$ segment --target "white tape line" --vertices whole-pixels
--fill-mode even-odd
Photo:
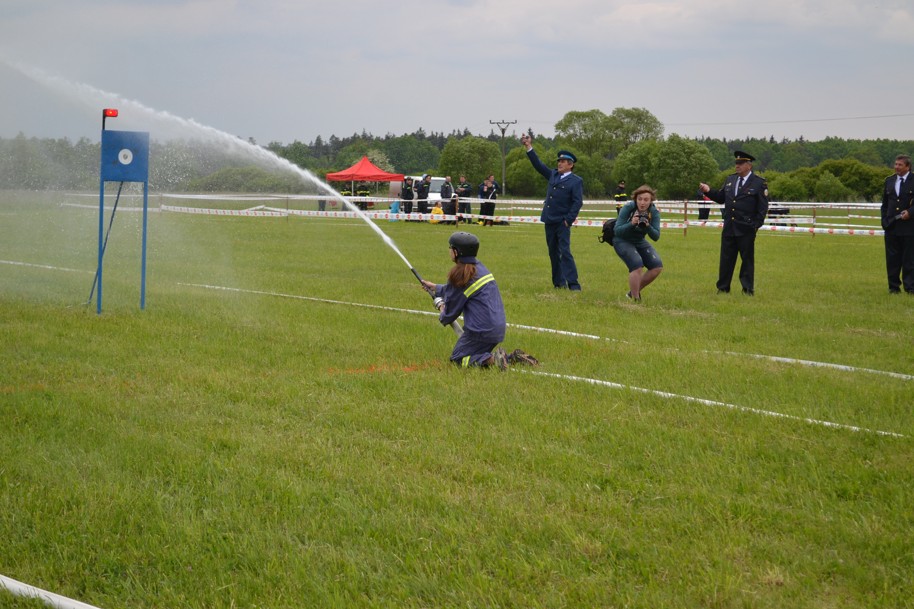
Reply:
[[[893,437],[906,438],[903,434],[876,430],[821,420],[806,418],[711,400],[638,387],[628,386],[613,382],[570,375],[513,369],[527,374],[581,382],[619,389],[625,389],[673,399],[680,399],[705,405],[724,407],[735,410],[808,423],[833,428]],[[178,283],[180,285],[225,291],[272,296],[335,304],[341,304],[358,307],[400,312],[416,313],[437,316],[437,313],[341,301],[263,291],[199,284]],[[507,325],[532,330],[600,340],[598,336],[581,334],[528,326]]]
[[[894,372],[829,363],[783,357],[733,352],[724,352],[724,354],[740,357],[749,357],[783,363],[796,364],[813,367],[821,367],[834,369],[851,372],[863,372],[882,375],[909,381],[914,380],[914,376]],[[707,353],[713,353],[715,352],[705,351]]]
[[[336,211],[316,211],[274,208],[261,206],[262,210],[230,210],[169,206],[163,205],[160,210],[174,212],[211,215],[270,217],[291,215],[310,217],[347,218],[357,217],[356,212]],[[843,235],[881,236],[885,233],[881,230],[867,228],[849,229],[785,226],[774,224],[766,224],[758,230],[768,232]],[[367,217],[380,220],[421,220],[454,221],[457,217],[452,215],[392,213],[388,211],[364,211]],[[479,214],[460,214],[464,218],[482,219],[511,224],[541,224],[539,216],[483,216]],[[660,227],[670,229],[683,229],[693,227],[722,228],[723,223],[718,221],[696,221],[676,222],[663,221]],[[579,218],[573,223],[573,227],[602,227],[604,219],[589,219]],[[780,222],[779,219],[769,219],[768,222]]]
[[[23,597],[36,598],[57,609],[98,609],[97,607],[75,600],[17,581],[17,580],[0,575],[0,586],[4,587],[12,594]]]
[[[711,354],[720,353],[737,357],[748,357],[777,362],[833,369],[850,372],[861,372],[886,376],[908,381],[914,380],[914,376],[888,371],[824,362],[748,353],[703,351]],[[334,300],[265,291],[260,291],[203,284],[179,283],[178,285],[208,289],[256,294],[365,308],[426,315],[439,315],[433,312],[398,308],[385,306]],[[531,331],[594,340],[602,340],[627,344],[628,341],[589,334],[563,330],[508,323],[509,327]],[[87,273],[95,272],[47,265],[40,265],[14,261],[0,260],[0,264],[6,264],[70,272]]]
[[[673,399],[677,399],[709,406],[722,407],[738,411],[802,422],[810,424],[832,428],[899,438],[907,438],[908,436],[899,433],[876,430],[822,420],[802,417],[723,402],[639,387],[625,385],[609,381],[576,376],[511,368],[520,373],[585,383],[617,389],[622,389]]]
[[[4,264],[36,268],[40,268],[48,270],[53,270],[69,272],[84,273],[94,273],[94,271],[87,271],[76,269],[46,265],[34,264],[15,261],[0,260],[0,264]]]
[[[738,357],[749,357],[777,362],[833,369],[850,372],[861,372],[882,375],[909,381],[914,380],[914,376],[887,371],[822,362],[765,355],[723,351],[724,352],[702,351],[703,353],[728,355]],[[178,285],[208,289],[238,292],[304,300],[357,307],[377,309],[398,312],[416,313],[424,315],[438,315],[437,313],[392,307],[334,300],[272,292],[234,288],[204,284],[178,283]],[[628,344],[628,341],[569,331],[518,324],[508,323],[508,327],[543,333],[546,333],[593,340],[600,340]]]

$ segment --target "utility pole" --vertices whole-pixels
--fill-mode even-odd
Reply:
[[[509,125],[516,124],[517,120],[509,121],[504,120],[498,121],[489,120],[490,124],[497,125],[501,131],[501,146],[502,168],[502,180],[501,184],[502,188],[502,193],[505,194],[507,190],[506,185],[505,162],[505,134]]]

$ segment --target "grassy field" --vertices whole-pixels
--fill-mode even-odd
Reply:
[[[0,574],[103,608],[500,607],[777,608],[907,607],[914,597],[914,411],[913,298],[887,294],[881,238],[763,234],[757,240],[756,297],[715,294],[719,233],[713,229],[667,230],[657,246],[666,268],[639,305],[626,301],[626,271],[609,246],[597,243],[598,229],[575,229],[572,241],[584,292],[553,291],[541,226],[470,227],[483,240],[480,256],[498,279],[511,324],[505,347],[529,350],[543,362],[535,370],[461,371],[446,362],[455,337],[431,316],[431,304],[401,260],[359,220],[243,218],[151,213],[146,311],[139,310],[140,213],[119,210],[106,255],[103,315],[86,305],[96,264],[97,210],[61,205],[64,195],[0,193]],[[383,222],[381,226],[425,278],[442,281],[450,265],[445,245],[452,226]],[[44,606],[0,591],[0,606],[20,609]]]

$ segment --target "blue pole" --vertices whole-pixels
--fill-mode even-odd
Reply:
[[[102,310],[102,272],[103,250],[104,220],[104,178],[100,177],[99,217],[98,254],[98,258],[96,278],[97,288],[97,314],[101,314]]]
[[[146,275],[146,263],[147,241],[148,204],[148,179],[144,184],[143,215],[142,248],[141,277],[141,286],[140,307],[142,311],[145,307]]]

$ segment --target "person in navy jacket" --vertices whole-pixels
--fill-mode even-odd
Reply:
[[[898,155],[894,164],[895,173],[885,179],[881,207],[882,225],[884,229],[884,239],[889,293],[900,293],[902,285],[907,294],[914,294],[914,217],[914,183],[911,172],[911,158],[906,155]]]
[[[550,169],[539,159],[532,147],[530,134],[525,134],[521,138],[531,164],[548,182],[547,193],[539,221],[544,222],[546,239],[552,270],[552,280],[554,287],[580,291],[581,287],[575,263],[570,246],[570,230],[583,204],[583,179],[573,173],[576,156],[569,151],[559,150],[556,169]]]
[[[479,249],[479,239],[473,234],[461,231],[452,234],[448,242],[451,260],[455,263],[449,272],[446,284],[438,284],[422,279],[422,287],[436,297],[436,304],[440,311],[439,321],[445,326],[450,325],[463,315],[464,326],[450,357],[450,361],[463,368],[476,367],[496,367],[502,370],[513,364],[539,365],[538,359],[517,348],[509,354],[499,344],[504,340],[506,331],[506,315],[500,292],[493,275],[476,256]]]
[[[742,259],[739,275],[743,293],[747,295],[754,295],[754,245],[757,231],[763,226],[769,205],[767,183],[765,179],[752,172],[752,162],[756,159],[743,151],[735,151],[735,173],[728,176],[723,187],[717,190],[712,190],[707,183],[700,183],[699,190],[710,199],[725,206],[722,213],[724,219],[721,241],[719,271],[719,276],[716,286],[719,293],[729,293],[737,255]]]

